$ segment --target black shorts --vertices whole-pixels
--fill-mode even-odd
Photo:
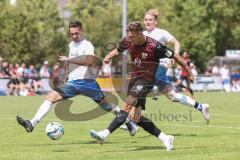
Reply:
[[[134,78],[136,79],[131,79],[129,83],[128,90],[128,95],[130,95],[134,97],[137,97],[138,99],[136,104],[135,107],[137,107],[141,106],[143,110],[145,109],[146,99],[147,94],[150,93],[153,87],[153,83],[155,82],[151,82],[144,79],[138,78]]]
[[[188,76],[180,76],[180,78],[182,81],[186,80],[184,81],[188,81]]]

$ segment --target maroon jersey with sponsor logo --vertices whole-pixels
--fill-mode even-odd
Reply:
[[[162,58],[172,58],[173,56],[173,52],[169,50],[163,45],[157,41],[149,37],[146,37],[146,41],[144,45],[138,46],[134,45],[127,37],[124,37],[120,43],[117,49],[119,53],[123,53],[127,49],[131,57],[131,77],[134,78],[140,77],[147,80],[152,81],[155,79],[155,74],[157,69],[159,65],[159,59]]]

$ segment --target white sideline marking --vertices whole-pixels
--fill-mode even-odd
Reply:
[[[211,120],[209,125],[206,124],[204,125],[199,126],[201,125],[184,125],[172,124],[168,124],[165,126],[175,126],[179,127],[194,128],[210,128],[225,129],[235,129],[240,130],[240,127],[230,127],[232,126],[227,127],[218,125],[211,125]]]

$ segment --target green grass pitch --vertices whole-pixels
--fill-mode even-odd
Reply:
[[[175,136],[174,150],[170,152],[165,151],[163,145],[158,139],[139,129],[137,135],[132,137],[126,132],[119,129],[110,136],[105,144],[101,145],[96,143],[89,135],[89,130],[93,129],[98,130],[104,129],[114,117],[111,113],[105,115],[88,121],[64,121],[57,118],[53,109],[34,130],[32,133],[28,133],[16,123],[15,115],[20,115],[26,118],[32,118],[37,109],[45,98],[40,96],[30,97],[0,97],[0,160],[82,160],[90,159],[97,160],[127,160],[131,159],[142,160],[155,160],[159,159],[164,160],[240,160],[240,93],[210,92],[196,93],[197,100],[201,102],[208,102],[210,105],[211,120],[209,125],[205,124],[201,114],[197,111],[181,105],[177,103],[172,103],[161,95],[158,101],[154,101],[149,98],[147,101],[147,109],[144,114],[152,118],[156,125],[166,133],[171,134]],[[64,124],[65,134],[60,140],[55,141],[48,138],[45,133],[45,126],[51,121],[56,121]],[[98,106],[89,99],[83,96],[75,97],[70,112],[77,113],[88,111]]]

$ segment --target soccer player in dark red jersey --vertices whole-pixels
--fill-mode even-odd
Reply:
[[[146,95],[150,92],[155,81],[155,74],[158,67],[160,57],[161,58],[172,58],[182,66],[184,67],[190,76],[190,79],[193,78],[191,71],[180,56],[176,54],[172,51],[168,49],[163,45],[159,42],[149,37],[143,36],[143,27],[141,22],[131,22],[127,28],[127,36],[120,42],[118,47],[107,55],[104,60],[105,63],[109,63],[112,57],[116,56],[122,53],[127,49],[131,57],[131,77],[128,88],[128,96],[125,101],[123,105],[123,110],[120,111],[111,123],[108,128],[102,131],[98,132],[91,130],[90,135],[97,140],[102,143],[107,137],[121,125],[125,122],[128,116],[128,112],[135,106],[139,113],[141,113],[141,109],[145,107],[145,101]],[[162,141],[166,148],[166,150],[171,150],[173,147],[173,141],[174,137],[170,135],[166,135],[157,128],[151,120],[143,116],[138,116],[137,123],[142,128],[149,133],[157,137]],[[135,117],[131,117],[129,118],[135,119]]]
[[[181,67],[181,70],[179,79],[177,81],[177,85],[179,89],[182,88],[186,88],[190,93],[193,98],[193,90],[191,88],[190,83],[191,83],[188,78],[188,75],[185,69]],[[193,65],[189,57],[189,55],[185,50],[182,55],[183,58],[186,64],[191,68]],[[185,86],[181,83],[183,83],[183,81],[185,81],[187,85],[188,86]]]

